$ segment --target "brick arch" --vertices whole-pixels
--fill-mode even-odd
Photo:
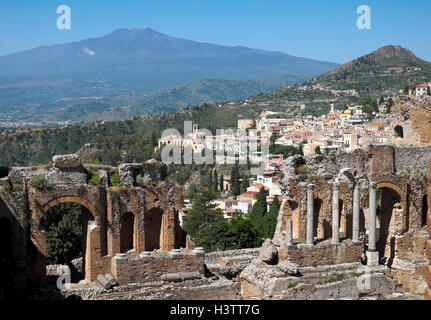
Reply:
[[[395,246],[395,236],[400,232],[406,232],[408,227],[407,208],[407,203],[406,205],[404,194],[400,188],[392,183],[384,182],[378,183],[377,187],[381,189],[381,198],[380,213],[378,216],[380,226],[379,236],[377,240],[377,249],[381,258],[390,266],[395,258],[397,254]],[[395,208],[395,203],[400,203],[401,207],[401,210]],[[396,229],[401,229],[399,230],[394,230],[395,222],[398,220]]]
[[[94,206],[87,200],[77,196],[62,196],[49,201],[44,205],[42,209],[44,214],[45,213],[51,208],[59,204],[64,203],[76,203],[81,205],[88,209],[95,219],[97,215],[98,216],[97,212]]]
[[[404,191],[403,191],[401,187],[392,182],[384,181],[380,181],[382,182],[377,182],[377,188],[387,188],[391,189],[397,193],[400,197],[402,204],[405,205],[406,203],[406,195]],[[369,188],[365,188],[361,193],[360,202],[360,204],[361,210],[365,204],[365,202],[369,195]]]
[[[34,228],[32,241],[35,246],[36,254],[33,260],[33,271],[38,281],[45,281],[46,274],[45,270],[46,260],[46,239],[43,230],[40,229],[40,223],[47,212],[56,205],[64,203],[75,203],[86,209],[87,219],[88,224],[83,227],[83,247],[84,253],[83,266],[83,273],[87,281],[94,281],[97,275],[97,264],[106,250],[104,240],[100,228],[101,218],[100,214],[91,202],[79,196],[68,195],[56,197],[50,200],[40,207],[36,207],[32,214],[35,218],[36,224],[32,227]],[[89,229],[90,221],[94,227]]]
[[[391,189],[397,193],[400,197],[402,203],[404,204],[406,198],[405,196],[405,192],[403,192],[401,188],[395,184],[391,182],[379,182],[378,181],[377,188],[386,188]]]

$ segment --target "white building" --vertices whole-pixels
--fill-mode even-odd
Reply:
[[[429,95],[430,93],[430,89],[431,83],[427,83],[429,84],[422,84],[417,86],[415,90],[415,97],[417,98],[421,97],[425,95]]]

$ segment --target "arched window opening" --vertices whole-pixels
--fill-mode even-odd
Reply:
[[[394,129],[397,136],[397,137],[402,138],[404,138],[403,127],[401,126],[396,126]]]
[[[378,188],[377,193],[378,218],[377,231],[378,229],[377,247],[380,256],[386,264],[387,263],[389,267],[395,257],[395,234],[402,230],[395,230],[398,228],[394,218],[397,215],[402,214],[401,197],[394,189],[386,187]]]
[[[313,234],[318,239],[323,239],[324,235],[323,222],[320,217],[322,213],[322,208],[323,202],[320,198],[316,198],[313,202],[314,202],[314,215],[313,224],[314,224],[313,231],[314,229]]]

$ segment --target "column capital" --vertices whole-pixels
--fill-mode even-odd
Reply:
[[[377,188],[377,183],[375,182],[370,182],[370,187],[372,190],[376,190]]]
[[[362,179],[355,179],[354,186],[354,190],[355,188],[360,189],[362,184]]]
[[[307,190],[310,191],[314,191],[314,189],[315,185],[313,184],[308,184],[307,186]]]
[[[337,182],[333,182],[333,190],[337,190],[337,192],[340,188],[340,182],[336,181]]]

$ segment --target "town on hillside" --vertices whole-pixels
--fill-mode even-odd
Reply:
[[[216,178],[220,183],[218,189],[221,193],[221,197],[216,201],[217,207],[223,210],[225,218],[229,220],[240,214],[249,215],[256,201],[259,191],[264,191],[268,211],[276,196],[281,203],[282,195],[279,182],[283,171],[284,158],[290,155],[287,151],[296,149],[301,155],[308,156],[324,153],[351,152],[369,145],[396,145],[399,138],[403,138],[402,126],[392,126],[396,121],[395,117],[396,112],[391,113],[391,109],[400,104],[405,104],[405,98],[411,103],[424,101],[428,103],[431,101],[431,82],[419,85],[412,89],[401,90],[397,96],[381,98],[377,106],[378,111],[363,105],[346,105],[343,110],[337,110],[332,103],[329,113],[319,116],[303,115],[293,116],[290,109],[286,113],[269,111],[263,111],[258,119],[238,119],[237,131],[227,129],[222,135],[216,136],[224,141],[223,147],[231,152],[231,163],[235,163],[235,159],[245,159],[247,155],[247,150],[258,150],[260,146],[269,143],[273,144],[272,152],[263,158],[265,171],[254,176],[243,178],[237,178],[243,192],[232,192],[232,186],[235,182],[231,175],[222,175]],[[200,129],[198,124],[193,124],[193,131],[185,137],[178,134],[170,134],[158,139],[158,151],[166,145],[176,145],[182,148],[189,147],[196,153],[202,153],[208,146],[208,139],[212,140],[213,151],[217,151],[216,137],[208,135],[207,131]],[[188,211],[191,207],[190,199],[184,199],[184,206],[180,220],[185,221]],[[247,138],[237,133],[247,131]],[[251,153],[248,157],[252,158],[256,155]]]

